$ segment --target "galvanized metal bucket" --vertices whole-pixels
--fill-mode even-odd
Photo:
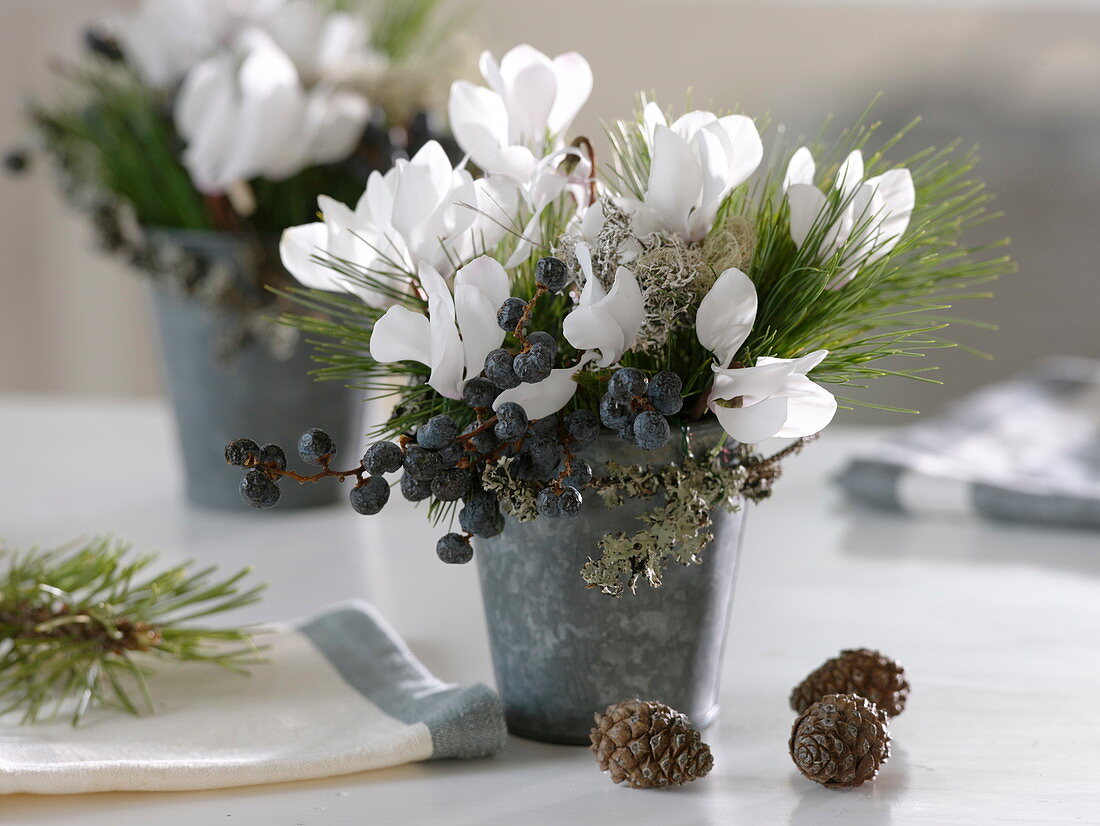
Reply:
[[[165,381],[174,409],[185,474],[187,499],[196,505],[227,508],[247,508],[238,491],[243,471],[225,464],[224,447],[228,441],[242,436],[282,445],[292,459],[299,434],[313,426],[331,433],[340,448],[355,456],[361,444],[359,422],[363,399],[336,381],[317,382],[308,372],[318,365],[310,359],[309,347],[302,343],[288,360],[278,359],[256,342],[248,342],[228,359],[219,356],[217,344],[233,321],[232,316],[154,284],[150,295],[160,334]],[[247,257],[240,255],[241,241],[229,234],[158,230],[153,233],[156,243],[170,243],[201,252],[203,260],[238,267],[246,266]],[[301,485],[283,481],[279,508],[329,505],[346,493],[346,487],[333,485]]]
[[[586,588],[579,572],[585,561],[598,555],[597,541],[608,532],[634,533],[643,526],[635,518],[659,504],[662,499],[628,500],[620,507],[607,509],[597,495],[588,494],[578,518],[521,523],[509,517],[502,535],[489,540],[474,540],[496,678],[510,732],[521,736],[554,743],[587,744],[594,712],[630,697],[661,701],[688,715],[696,726],[705,727],[717,718],[720,674],[744,523],[744,506],[733,514],[718,508],[714,513],[714,539],[703,555],[703,565],[671,566],[658,589],[641,582],[635,593],[616,598]],[[583,454],[597,472],[608,458],[626,466],[663,464],[683,456],[682,442],[649,454],[607,433]],[[703,449],[719,435],[712,425],[698,430],[692,441]]]

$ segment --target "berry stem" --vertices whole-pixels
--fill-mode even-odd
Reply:
[[[525,351],[528,349],[527,340],[523,331],[530,319],[533,309],[539,298],[547,292],[546,288],[540,284],[537,287],[535,294],[526,304],[524,311],[519,320],[513,332],[514,336],[521,342]]]
[[[482,422],[474,429],[468,432],[455,437],[455,441],[468,441],[480,433],[484,432],[497,423],[498,417],[494,415]]]
[[[300,483],[315,483],[324,478],[335,477],[342,483],[346,478],[353,476],[360,480],[365,472],[362,462],[357,468],[341,471],[334,471],[327,467],[315,474],[309,475],[303,475],[291,470],[280,469],[270,464],[265,464],[258,462],[246,462],[246,467],[259,469],[270,475],[292,479]]]

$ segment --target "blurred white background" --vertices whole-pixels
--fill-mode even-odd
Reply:
[[[629,114],[636,91],[651,90],[663,104],[679,104],[690,89],[694,105],[741,106],[752,115],[768,113],[795,133],[813,131],[828,111],[851,121],[878,91],[884,94],[876,113],[893,128],[923,114],[914,143],[941,145],[957,135],[982,146],[981,174],[999,197],[998,206],[1008,214],[998,230],[1012,236],[1019,273],[998,283],[996,299],[965,306],[965,314],[999,323],[999,333],[955,332],[996,357],[986,362],[955,351],[943,355],[942,387],[899,382],[880,388],[879,401],[928,410],[1049,353],[1100,355],[1100,278],[1096,253],[1100,215],[1100,6],[1091,2],[807,2],[732,2],[724,0],[483,0],[474,7],[473,35],[496,54],[524,40],[551,54],[577,48],[593,64],[597,88],[574,130],[599,135],[599,120]],[[93,249],[89,227],[64,204],[44,163],[27,176],[0,180],[0,392],[147,395],[159,392],[157,354],[141,277]],[[86,23],[109,10],[133,5],[125,0],[0,0],[0,146],[17,145],[25,136],[21,113],[26,96],[49,88],[49,57],[75,55]],[[882,423],[905,421],[904,417],[864,411],[849,415]]]

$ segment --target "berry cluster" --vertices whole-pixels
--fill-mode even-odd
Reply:
[[[669,371],[659,372],[650,380],[637,368],[621,368],[613,373],[608,383],[607,391],[600,401],[600,418],[604,425],[617,432],[624,441],[647,450],[655,450],[665,445],[670,438],[671,430],[666,417],[678,413],[682,407],[682,382],[679,376]]]
[[[255,508],[271,508],[279,499],[278,480],[285,477],[311,483],[326,477],[356,478],[348,497],[354,511],[368,516],[379,513],[389,500],[391,486],[385,475],[403,471],[398,487],[407,501],[461,502],[457,517],[462,533],[449,532],[437,541],[436,554],[446,563],[467,563],[472,557],[471,537],[495,537],[505,525],[496,494],[482,487],[484,467],[506,457],[511,459],[510,472],[514,479],[535,484],[539,489],[534,505],[539,517],[576,518],[583,504],[582,492],[592,484],[593,468],[576,452],[593,443],[601,433],[601,421],[631,443],[650,450],[663,446],[671,436],[668,421],[682,406],[680,377],[666,370],[650,378],[636,368],[621,368],[612,374],[598,414],[586,408],[529,421],[523,406],[510,401],[493,407],[501,393],[522,383],[538,383],[549,377],[558,355],[558,342],[545,331],[526,332],[534,306],[542,296],[561,293],[572,280],[565,263],[550,256],[537,262],[535,273],[537,288],[531,301],[510,296],[497,311],[497,324],[519,342],[518,353],[502,347],[488,353],[482,375],[467,380],[461,400],[473,415],[464,428],[458,423],[468,416],[439,414],[394,441],[378,441],[367,448],[358,467],[342,471],[329,469],[337,449],[329,435],[313,428],[300,438],[297,451],[303,460],[322,469],[309,477],[287,470],[285,453],[276,445],[259,446],[250,439],[238,439],[225,448],[228,463],[248,469],[240,487],[243,498]]]
[[[528,302],[516,297],[507,298],[497,312],[497,322],[501,329],[516,336],[523,346],[517,355],[504,348],[497,348],[487,355],[484,366],[484,376],[500,390],[512,389],[522,383],[537,383],[549,378],[558,354],[558,343],[552,335],[541,330],[527,334],[526,329],[534,303],[545,293],[561,293],[572,278],[568,269],[559,258],[547,257],[537,261],[535,275],[538,289],[534,298]]]

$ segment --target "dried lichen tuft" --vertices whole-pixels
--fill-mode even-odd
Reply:
[[[496,494],[502,511],[521,522],[529,522],[537,519],[536,499],[540,486],[532,482],[516,479],[511,474],[509,469],[515,457],[503,457],[493,462],[488,462],[482,475],[482,484],[486,490]]]
[[[723,223],[712,230],[702,244],[702,256],[714,277],[731,267],[747,271],[756,243],[756,235],[752,223],[742,216],[730,215]],[[709,284],[699,285],[707,289],[713,284],[713,279]]]
[[[678,463],[656,468],[625,468],[609,463],[609,475],[595,481],[594,485],[608,507],[616,507],[624,498],[651,498],[659,492],[664,492],[664,503],[638,518],[646,527],[629,537],[624,533],[608,534],[600,540],[601,558],[587,562],[580,572],[587,585],[611,596],[621,596],[628,587],[633,592],[642,577],[653,587],[660,586],[664,570],[672,562],[683,565],[700,564],[702,551],[711,540],[712,508],[723,507],[732,512],[738,509],[740,492],[749,473],[744,466],[724,467],[710,454],[689,457]]]
[[[663,350],[671,332],[690,324],[694,316],[693,309],[721,272],[731,267],[747,268],[756,242],[751,223],[741,216],[730,216],[712,231],[703,243],[687,243],[674,234],[660,233],[639,236],[634,233],[630,215],[606,197],[598,204],[604,215],[603,225],[594,242],[589,244],[594,274],[606,289],[610,289],[620,263],[633,271],[641,289],[644,311],[643,323],[633,349],[641,353],[653,353]],[[568,235],[560,239],[555,251],[572,269],[577,267],[575,248],[580,238]]]

